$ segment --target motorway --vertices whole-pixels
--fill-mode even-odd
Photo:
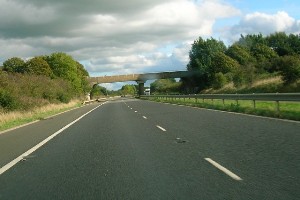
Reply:
[[[166,104],[130,99],[120,99],[115,101],[91,104],[38,122],[15,130],[0,134],[0,199],[136,199],[188,199],[229,200],[233,199],[278,200],[300,199],[300,123],[296,122],[265,118]],[[19,157],[23,153],[37,146],[29,155]],[[47,144],[39,145],[46,138]],[[55,133],[55,137],[48,139]],[[10,162],[17,158],[17,162]]]

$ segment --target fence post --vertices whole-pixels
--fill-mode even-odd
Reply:
[[[276,101],[276,111],[278,115],[280,111],[279,102],[279,101]]]

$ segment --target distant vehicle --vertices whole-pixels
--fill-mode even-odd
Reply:
[[[144,94],[146,95],[150,95],[150,88],[146,89],[145,88]]]

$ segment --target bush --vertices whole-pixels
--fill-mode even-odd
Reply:
[[[18,105],[16,99],[8,92],[2,89],[0,89],[0,106],[5,109],[8,110],[13,110],[18,108]]]
[[[294,83],[299,79],[300,79],[300,60],[299,56],[285,56],[278,59],[278,67],[281,74],[285,83],[285,84],[289,84]]]
[[[57,98],[60,102],[65,103],[69,103],[71,99],[72,98],[68,95],[64,93],[59,93],[58,96],[58,98]]]
[[[223,87],[227,82],[227,80],[224,74],[220,72],[216,74],[215,75],[213,83],[213,89],[219,89]]]
[[[66,103],[78,95],[72,86],[68,81],[60,79],[51,79],[50,77],[34,75],[24,74],[14,73],[16,74],[8,73],[0,73],[0,110],[4,112],[6,111],[19,110],[29,110],[33,108],[43,106],[50,103],[56,103],[61,102]]]

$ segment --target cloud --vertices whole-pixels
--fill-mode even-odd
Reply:
[[[289,14],[283,11],[280,11],[275,14],[269,14],[258,12],[251,13],[244,16],[237,25],[233,26],[230,30],[226,35],[225,37],[229,37],[229,33],[231,36],[232,40],[237,40],[240,36],[242,34],[246,35],[247,34],[254,34],[261,33],[265,35],[268,35],[275,32],[281,32],[292,33],[296,34],[300,32],[300,21],[293,18],[289,16]]]
[[[201,0],[197,1],[187,0],[128,0],[124,2],[117,0],[54,0],[50,1],[44,0],[0,0],[0,45],[1,49],[0,56],[2,60],[16,56],[24,58],[61,51],[68,53],[81,62],[92,75],[152,72],[178,70],[185,70],[188,59],[188,52],[190,48],[190,43],[200,36],[211,36],[213,32],[213,27],[216,20],[235,16],[240,14],[239,10],[220,0]],[[162,52],[161,49],[168,49]]]

